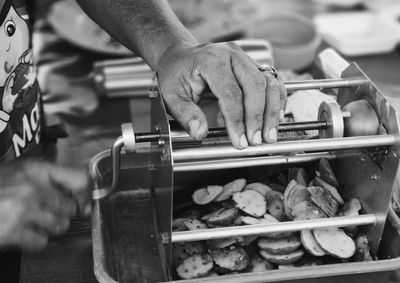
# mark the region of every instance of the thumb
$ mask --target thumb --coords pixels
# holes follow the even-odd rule
[[[206,137],[208,132],[208,123],[204,113],[197,104],[185,97],[176,96],[173,98],[170,97],[165,100],[170,113],[181,125],[190,135],[193,138],[200,141]]]

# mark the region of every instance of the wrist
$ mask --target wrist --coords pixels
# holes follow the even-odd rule
[[[175,56],[175,54],[181,54],[186,50],[193,48],[199,45],[199,43],[194,37],[193,39],[187,40],[180,40],[171,43],[163,50],[155,61],[156,62],[154,66],[152,66],[152,69],[156,72],[158,72],[164,61]]]

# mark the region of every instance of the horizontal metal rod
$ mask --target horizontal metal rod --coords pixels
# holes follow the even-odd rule
[[[369,81],[364,78],[348,78],[346,79],[322,79],[318,80],[300,81],[285,82],[285,85],[287,92],[291,93],[299,90],[318,89],[341,88],[356,87],[368,85]]]
[[[305,122],[283,123],[278,126],[278,132],[282,133],[287,132],[305,131],[312,130],[318,130],[327,128],[327,122],[321,121],[309,121]],[[183,130],[171,130],[171,137],[173,142],[188,142],[193,140],[187,132]],[[208,132],[207,138],[225,137],[228,135],[226,128],[210,128]]]
[[[273,233],[289,232],[314,229],[323,228],[357,226],[377,223],[377,217],[373,214],[367,214],[365,215],[338,217],[307,220],[285,222],[266,224],[262,224],[239,226],[197,230],[177,232],[173,232],[171,236],[171,243],[199,241],[226,238],[240,236],[263,235]]]
[[[327,128],[327,122],[319,121],[311,121],[307,122],[301,122],[287,123],[283,123],[278,126],[278,132],[292,132],[297,131],[318,130]],[[183,130],[171,130],[171,138],[173,142],[189,142],[194,140],[186,131],[182,129]],[[137,143],[146,142],[156,141],[162,136],[158,133],[154,132],[146,132],[144,133],[136,133],[135,138]],[[208,132],[207,138],[225,137],[228,135],[226,128],[210,128]]]
[[[143,91],[141,97],[147,96],[147,91],[151,86],[153,81],[151,72],[144,72],[142,73],[138,72],[137,74],[133,75],[111,77],[106,79],[100,75],[96,75],[96,81],[101,84],[103,89],[106,91],[127,91],[131,90],[134,91],[139,89]],[[361,78],[347,78],[345,79],[330,79],[312,80],[302,81],[286,82],[284,83],[286,90],[290,93],[300,90],[315,89],[342,88],[363,86],[369,84],[368,80]],[[214,97],[213,94],[206,91],[203,95],[203,97]]]
[[[389,146],[395,144],[395,137],[392,135],[378,135],[374,136],[368,136],[341,138],[321,139],[302,141],[294,141],[280,142],[269,144],[265,144],[254,146],[239,150],[230,145],[221,145],[192,148],[175,149],[172,154],[174,163],[186,161],[220,159],[269,155],[296,152],[313,152],[351,149],[358,148],[363,148],[381,146]]]
[[[284,164],[292,164],[310,162],[317,161],[322,158],[335,159],[337,155],[328,153],[313,153],[309,154],[299,154],[291,156],[282,156],[284,155],[276,156],[259,157],[247,158],[242,158],[233,160],[231,159],[221,160],[201,161],[195,162],[175,163],[173,166],[173,171],[176,172],[202,171],[211,170],[218,170],[239,168],[255,166],[275,165]]]

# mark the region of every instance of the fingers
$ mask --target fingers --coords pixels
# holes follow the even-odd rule
[[[208,132],[208,123],[204,114],[200,107],[191,100],[184,96],[174,95],[176,96],[169,96],[166,100],[168,107],[170,113],[179,121],[182,126],[193,138],[197,140],[201,140],[205,138]]]
[[[44,207],[37,206],[33,206],[29,213],[26,217],[26,221],[30,226],[35,228],[47,235],[59,235],[66,232],[68,230],[70,223],[70,217],[66,215],[61,215],[49,210]]]
[[[262,128],[264,119],[265,95],[266,86],[267,86],[266,80],[263,75],[249,58],[238,52],[232,56],[232,65],[233,71],[241,87],[243,94],[243,99],[245,118],[246,135],[251,145],[258,145],[262,143]]]
[[[279,75],[277,79],[278,80],[280,87],[280,108],[279,119],[280,121],[284,121],[285,109],[286,109],[287,101],[287,91],[283,81],[280,77]]]
[[[213,93],[218,99],[219,107],[224,119],[228,134],[233,145],[237,148],[246,148],[249,144],[246,135],[246,131],[244,123],[244,118],[243,99],[242,90],[237,81],[230,64],[222,64],[221,62],[213,61],[205,63],[205,68],[202,73],[203,76],[207,82],[209,87]]]
[[[83,212],[85,208],[90,201],[90,197],[89,182],[87,174],[81,171],[62,167],[52,166],[49,172],[49,178],[56,188],[61,189],[66,195],[70,195],[77,202],[79,211]]]
[[[274,77],[272,74],[264,73],[265,77],[267,81],[266,96],[266,102],[264,115],[263,136],[264,140],[269,143],[273,143],[277,141],[278,135],[277,128],[279,124],[279,115],[281,108],[281,87],[278,81]]]
[[[41,201],[48,207],[54,210],[60,214],[65,214],[72,216],[76,214],[79,209],[81,213],[90,201],[90,192],[88,184],[88,176],[83,172],[45,163],[37,162],[31,162],[25,166],[31,180],[39,189],[37,191],[42,196]]]

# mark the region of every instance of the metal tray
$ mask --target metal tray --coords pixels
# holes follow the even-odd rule
[[[98,281],[102,283],[124,282],[166,282],[169,274],[164,274],[164,265],[160,239],[155,228],[157,226],[148,175],[151,170],[145,152],[128,156],[122,153],[121,164],[121,179],[120,186],[108,197],[94,202],[92,217],[92,230],[94,265],[94,271]],[[252,273],[222,276],[215,278],[206,278],[191,280],[180,280],[175,282],[309,282],[313,283],[362,282],[400,282],[400,278],[397,271],[400,267],[400,220],[391,209],[385,227],[382,241],[377,253],[379,260],[372,262],[331,264],[322,266],[306,267],[284,270],[277,270],[260,273]],[[206,183],[223,183],[238,177],[252,178],[254,171],[239,169],[218,171],[218,175],[212,172],[174,173],[174,208],[184,205],[187,197],[191,192],[187,187],[196,187]],[[95,156],[91,161],[90,170],[94,188],[98,188],[110,183],[110,165],[109,150]]]

